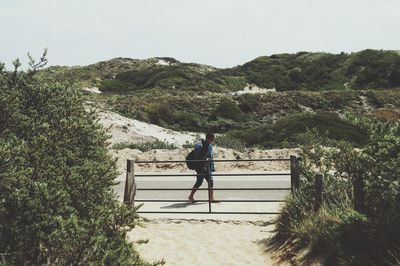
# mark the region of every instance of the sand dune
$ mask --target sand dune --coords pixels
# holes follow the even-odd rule
[[[150,220],[144,224],[146,226],[136,228],[127,235],[133,242],[144,259],[152,261],[164,259],[167,265],[205,265],[209,266],[230,265],[275,265],[271,255],[266,250],[263,240],[269,237],[272,226],[263,226],[275,216],[235,215],[218,216],[204,215],[187,217],[187,215],[169,215],[167,219],[162,213],[158,215],[146,215]],[[123,174],[126,170],[126,159],[133,159],[137,161],[158,160],[183,160],[190,149],[181,148],[185,142],[193,142],[196,133],[187,132],[183,133],[170,130],[124,117],[110,111],[99,112],[100,123],[109,130],[111,144],[123,142],[141,142],[159,140],[173,143],[180,148],[173,150],[153,150],[146,152],[132,149],[112,150],[110,144],[110,152],[117,161],[118,170]],[[215,159],[248,159],[271,158],[289,158],[290,154],[295,154],[296,150],[287,149],[275,150],[265,150],[253,149],[243,152],[239,152],[229,149],[214,147]],[[287,162],[244,162],[222,163],[216,164],[217,172],[254,171],[288,171],[290,166]],[[184,163],[170,164],[153,164],[144,163],[135,165],[135,171],[142,172],[184,172],[188,170]],[[146,244],[140,244],[136,242],[145,239],[150,241]]]
[[[108,140],[112,144],[123,142],[135,143],[158,140],[181,146],[187,142],[193,142],[194,139],[197,133],[189,132],[180,132],[168,129],[155,125],[143,122],[138,120],[127,118],[111,111],[102,111],[98,113],[99,122],[107,129],[112,137]]]

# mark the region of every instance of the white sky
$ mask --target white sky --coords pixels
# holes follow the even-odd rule
[[[117,57],[126,57],[143,59],[153,57],[173,57],[181,61],[207,64],[219,67],[231,67],[251,60],[259,56],[285,52],[292,53],[300,51],[321,51],[334,53],[359,51],[367,48],[400,50],[400,0],[225,0],[55,0],[0,0],[0,62],[4,62],[9,69],[12,59],[19,58],[26,65],[28,51],[36,58],[40,58],[43,48],[48,47],[49,65],[85,65]]]

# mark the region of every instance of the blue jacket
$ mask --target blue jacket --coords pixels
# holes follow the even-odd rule
[[[195,145],[195,151],[200,154],[201,150],[203,146],[204,145],[208,145],[208,154],[207,152],[206,158],[209,158],[211,162],[207,164],[207,167],[210,172],[214,172],[215,170],[213,160],[212,162],[213,156],[212,145],[207,143],[204,139],[201,144],[199,143]]]

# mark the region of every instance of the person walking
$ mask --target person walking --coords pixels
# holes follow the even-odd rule
[[[212,174],[215,170],[213,160],[212,162],[213,156],[212,145],[215,139],[215,135],[212,133],[206,133],[206,139],[201,141],[203,142],[201,144],[199,143],[195,145],[195,151],[199,156],[200,160],[206,160],[205,162],[199,163],[199,166],[195,170],[197,174],[196,177],[197,179],[194,185],[188,198],[191,202],[195,203],[194,195],[198,189],[202,184],[205,178],[210,188],[210,201],[215,202],[213,190],[213,179]]]

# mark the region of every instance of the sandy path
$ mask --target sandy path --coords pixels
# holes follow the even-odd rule
[[[146,244],[134,244],[142,257],[149,261],[165,260],[167,265],[205,265],[209,266],[230,265],[276,265],[267,251],[262,241],[269,237],[272,226],[263,226],[267,221],[271,221],[271,216],[239,215],[226,217],[220,216],[182,216],[176,215],[172,216],[158,215],[146,216],[149,220],[144,227],[137,227],[128,234],[130,240],[134,242],[145,239],[150,241]],[[178,132],[124,117],[111,111],[105,111],[98,114],[100,122],[108,131],[111,137],[108,141],[112,144],[123,142],[138,143],[159,140],[168,142],[180,147],[187,142],[193,142],[197,134],[189,132]],[[110,150],[112,157],[118,158],[117,165],[123,180],[127,159],[144,160],[177,160],[184,159],[190,149],[181,148],[173,150],[153,150],[146,152],[130,149]],[[237,152],[233,150],[215,147],[215,159],[288,158],[297,151],[288,149],[262,151],[257,149],[251,149],[245,152]],[[217,166],[218,172],[257,171],[289,171],[289,162],[237,162],[235,163],[222,163]],[[141,172],[167,172],[171,171],[180,172],[187,171],[187,167],[182,163],[177,165],[137,164],[135,170]],[[250,211],[246,205],[238,205],[240,211]],[[218,204],[215,208],[222,208]],[[278,206],[273,206],[274,211]],[[123,191],[123,183],[120,190]],[[257,205],[253,204],[257,211]]]
[[[151,261],[164,259],[167,265],[194,265],[198,266],[205,265],[209,266],[212,265],[277,265],[272,259],[270,255],[266,250],[263,240],[270,236],[271,226],[267,226],[260,222],[198,219],[153,219],[146,223],[144,228],[136,228],[129,233],[129,238],[134,241],[145,239],[150,241],[146,244],[134,244],[144,259]]]

